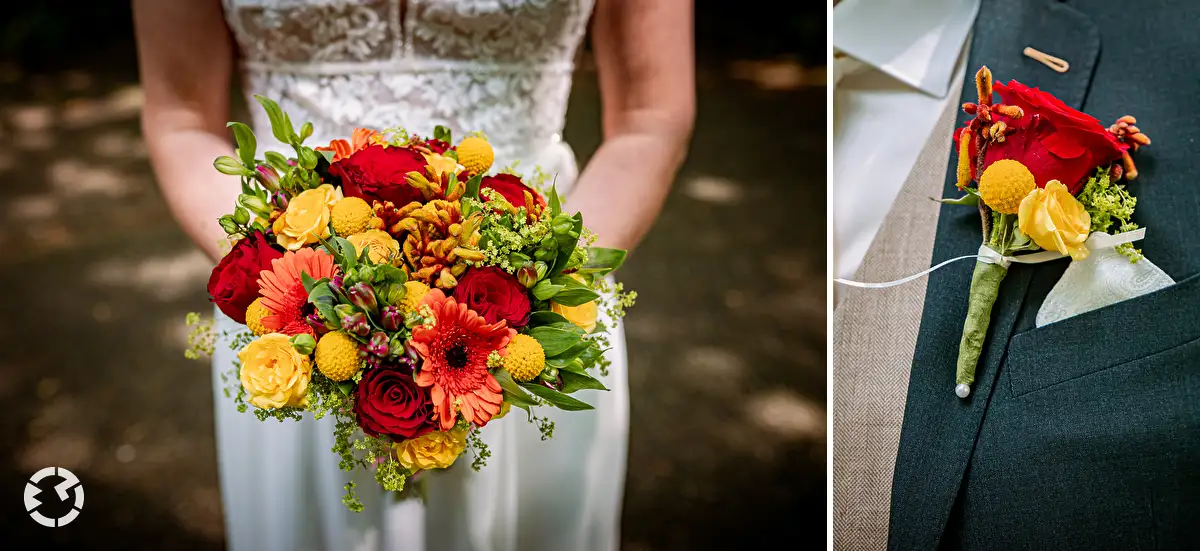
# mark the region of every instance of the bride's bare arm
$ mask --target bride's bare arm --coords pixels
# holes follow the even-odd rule
[[[217,156],[233,154],[225,124],[229,117],[230,83],[233,59],[232,43],[223,16],[220,0],[132,0],[144,103],[142,126],[155,174],[171,211],[192,240],[214,260],[220,257],[219,240],[225,236],[216,219],[230,211],[238,191],[237,179],[219,174],[211,165]]]
[[[660,211],[671,184],[686,153],[694,118],[695,98],[692,0],[597,0],[593,22],[593,36],[602,100],[604,141],[585,168],[569,201],[572,208],[582,211],[586,224],[600,235],[598,245],[631,249],[641,240]]]

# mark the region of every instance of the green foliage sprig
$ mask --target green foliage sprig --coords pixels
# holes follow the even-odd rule
[[[339,468],[347,473],[360,469],[375,469],[375,480],[386,491],[402,491],[411,473],[402,467],[392,454],[391,442],[385,438],[372,437],[361,432],[355,420],[354,411],[354,400],[348,385],[337,383],[314,370],[310,385],[308,407],[316,420],[331,414],[335,419],[333,452],[339,456]],[[351,510],[360,511],[364,507],[354,491],[354,483],[346,484],[346,494],[342,500]]]
[[[469,429],[466,436],[467,441],[467,445],[474,457],[471,465],[472,469],[478,472],[485,466],[487,461],[492,455],[490,450],[486,443],[482,440],[480,431],[477,429]]]
[[[1136,209],[1137,199],[1129,193],[1126,186],[1112,182],[1109,167],[1101,167],[1089,179],[1077,197],[1091,217],[1091,231],[1108,233],[1115,224],[1117,232],[1133,231],[1140,227],[1131,220]],[[1117,246],[1117,251],[1130,258],[1132,263],[1142,258],[1141,250],[1128,243]]]
[[[185,318],[186,325],[193,328],[189,331],[187,339],[187,347],[184,352],[184,356],[189,359],[199,359],[204,356],[211,356],[214,351],[213,319],[203,319],[199,313],[190,311]]]

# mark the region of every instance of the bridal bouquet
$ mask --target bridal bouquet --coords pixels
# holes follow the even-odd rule
[[[956,395],[967,398],[1002,281],[1012,263],[1038,263],[1068,256],[1078,265],[1087,259],[1092,249],[1127,255],[1126,264],[1143,260],[1130,243],[1145,234],[1131,220],[1137,201],[1119,181],[1136,179],[1137,171],[1129,152],[1151,142],[1137,127],[1135,118],[1126,115],[1106,129],[1097,119],[1071,108],[1048,93],[1013,81],[993,85],[991,73],[985,66],[975,75],[979,101],[962,106],[974,118],[955,135],[958,153],[957,186],[967,194],[960,198],[941,201],[965,205],[977,205],[982,219],[982,240],[970,288],[968,311],[964,324],[956,370]],[[1082,274],[1068,282],[1066,274],[1046,302],[1053,302],[1060,287],[1077,286],[1069,292],[1060,292],[1069,311],[1044,320],[1045,306],[1039,314],[1039,325],[1097,306],[1080,304],[1080,287],[1096,284],[1094,274]],[[1108,278],[1116,281],[1146,276],[1140,274]],[[1162,272],[1151,265],[1142,267],[1166,278]],[[993,92],[1000,97],[1001,103],[993,103]],[[1090,265],[1086,270],[1096,271],[1102,268]],[[1110,301],[1129,296],[1103,298]],[[1110,236],[1111,229],[1122,233]]]
[[[427,139],[400,130],[356,130],[351,138],[315,148],[304,145],[313,128],[306,122],[298,131],[276,103],[258,96],[269,117],[274,137],[296,150],[292,159],[271,151],[257,159],[255,134],[244,123],[229,123],[237,142],[236,157],[217,158],[215,169],[242,180],[235,210],[218,221],[233,245],[212,273],[207,290],[220,311],[247,328],[231,340],[239,358],[226,380],[241,412],[252,406],[259,419],[301,419],[303,412],[336,418],[335,445],[343,470],[370,469],[384,490],[399,491],[421,471],[448,468],[471,448],[477,470],[489,455],[478,430],[517,407],[549,438],[554,424],[536,413],[540,405],[582,411],[592,407],[572,395],[582,389],[606,390],[595,374],[606,369],[607,330],[602,319],[618,320],[635,297],[604,277],[622,264],[626,251],[589,246],[594,240],[579,214],[565,214],[556,189],[538,190],[547,178],[539,172],[527,182],[510,169],[489,174],[495,155],[485,136],[472,134],[453,146],[449,130],[438,126]],[[211,326],[192,313],[188,323],[195,324],[188,356],[213,350]],[[363,508],[349,482],[344,502],[355,511]]]

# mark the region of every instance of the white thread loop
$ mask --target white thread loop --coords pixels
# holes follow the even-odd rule
[[[1015,256],[1005,256],[982,244],[977,254],[961,256],[947,260],[920,272],[897,280],[877,283],[868,283],[836,278],[835,282],[854,287],[874,289],[889,288],[907,283],[929,274],[949,264],[963,260],[972,259],[999,265],[1007,269],[1012,263],[1031,264],[1038,264],[1067,257],[1056,251],[1045,251]],[[1089,249],[1096,250],[1110,248],[1144,239],[1146,228],[1142,228],[1114,235],[1098,232],[1092,233],[1086,242]]]

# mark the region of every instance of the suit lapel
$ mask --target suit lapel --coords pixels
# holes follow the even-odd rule
[[[934,272],[930,277],[913,363],[893,484],[889,546],[892,550],[937,549],[966,470],[1004,354],[1033,272],[1020,264],[1010,268],[993,311],[988,338],[979,362],[972,397],[963,401],[954,396],[954,372],[972,269],[965,263]],[[1100,32],[1087,16],[1062,3],[1045,0],[984,0],[974,30],[967,71],[972,75],[982,65],[987,65],[998,81],[1014,80],[1049,91],[1071,106],[1080,109],[1085,101],[1100,48]],[[978,210],[967,207],[948,205],[942,206],[931,264],[977,251],[982,239]],[[1022,53],[1027,45],[1064,59],[1072,66],[1067,73],[1057,73]],[[945,196],[956,196],[954,148],[947,142],[948,166],[945,183]],[[975,101],[974,79],[965,79],[962,101]],[[960,114],[959,125],[966,123],[967,115]]]

